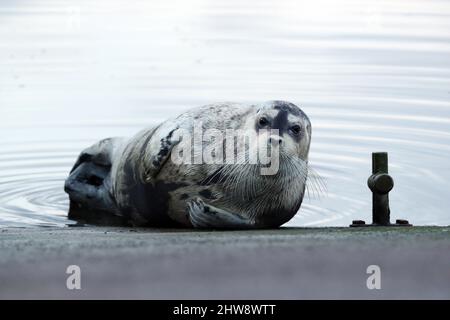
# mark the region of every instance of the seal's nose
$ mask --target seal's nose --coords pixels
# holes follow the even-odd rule
[[[277,136],[270,136],[268,140],[269,144],[276,145],[281,145],[283,141],[283,139],[281,137]]]

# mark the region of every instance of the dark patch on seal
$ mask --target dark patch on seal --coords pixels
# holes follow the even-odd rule
[[[178,127],[170,131],[168,135],[160,140],[161,146],[160,150],[157,155],[157,158],[160,159],[164,157],[168,154],[170,149],[172,145],[171,139],[173,135],[174,131],[178,129]]]
[[[295,203],[292,208],[280,208],[276,209],[276,212],[268,212],[256,218],[256,225],[260,228],[277,228],[292,219],[293,216],[297,213],[300,208],[303,199],[304,189],[302,195]]]
[[[257,132],[261,129],[277,129],[280,136],[282,136],[285,134],[289,134],[295,142],[299,142],[304,135],[302,130],[299,134],[292,134],[290,130],[291,123],[290,125],[288,118],[289,114],[293,114],[295,116],[304,117],[309,121],[306,116],[298,107],[293,104],[281,101],[273,101],[273,109],[278,110],[277,114],[273,120],[268,119],[269,123],[268,125],[261,126],[257,120],[255,127]]]
[[[190,196],[188,194],[184,193],[180,195],[182,196],[179,197],[180,200],[184,200],[188,198]]]
[[[111,212],[106,210],[95,209],[83,208],[83,206],[73,201],[70,201],[68,216],[69,219],[77,221],[79,223],[85,223],[106,226],[130,226],[129,220],[123,216],[111,214]]]
[[[281,111],[285,111],[292,114],[296,116],[303,116],[303,112],[295,105],[291,103],[283,101],[279,101],[275,100],[277,101],[273,101],[273,108]]]
[[[289,128],[288,117],[288,111],[283,109],[284,110],[280,110],[273,120],[268,119],[269,123],[265,125],[262,128],[258,121],[256,122],[255,127],[256,131],[258,131],[261,129],[278,129],[279,132],[278,132],[281,137],[284,133],[288,132]]]
[[[180,224],[171,219],[168,214],[168,203],[170,199],[170,192],[187,185],[184,183],[166,183],[158,180],[155,184],[143,183],[135,179],[138,175],[135,171],[136,166],[133,166],[129,156],[126,160],[123,167],[123,174],[125,178],[123,183],[126,187],[121,190],[121,194],[125,195],[125,203],[120,209],[128,218],[133,218],[132,215],[137,213],[142,219],[146,221],[145,226],[168,227],[180,226]]]
[[[284,133],[288,131],[288,111],[284,110],[280,110],[274,119],[271,127],[273,128],[271,129],[278,129],[279,131],[279,135],[282,136],[283,136]]]
[[[174,131],[178,129],[178,127],[176,127],[176,128],[170,131],[166,137],[160,139],[160,149],[158,153],[158,154],[153,157],[151,162],[152,164],[155,168],[156,169],[160,168],[167,158],[167,156],[173,146],[173,142],[171,141]],[[145,158],[146,147],[148,144],[151,137],[151,134],[146,140],[142,148],[141,149],[141,158]]]
[[[168,143],[164,142],[162,142],[161,146],[162,146],[158,154],[159,159],[160,158],[164,157],[168,154],[169,150],[169,148]]]
[[[101,186],[104,180],[104,178],[94,175],[88,176],[87,183],[97,187]]]
[[[296,116],[302,117],[308,121],[309,122],[310,122],[309,118],[299,107],[292,103],[288,102],[275,100],[276,101],[272,101],[273,105],[273,108],[279,110],[284,110]]]
[[[201,191],[198,194],[203,197],[207,199],[214,199],[214,197],[212,193],[209,189],[205,189]]]

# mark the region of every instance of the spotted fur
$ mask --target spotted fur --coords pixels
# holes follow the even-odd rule
[[[294,104],[283,101],[270,101],[260,104],[219,103],[192,109],[155,127],[148,128],[129,139],[118,138],[103,140],[82,152],[66,182],[66,190],[71,200],[71,217],[81,220],[92,221],[94,216],[107,217],[99,220],[108,223],[114,219],[107,219],[115,216],[121,224],[161,227],[232,228],[265,228],[278,227],[292,218],[297,212],[303,200],[308,172],[308,157],[311,135],[311,124],[305,113]],[[180,143],[179,132],[193,132],[197,122],[201,121],[204,129],[214,128],[224,133],[227,129],[250,129],[255,131],[261,140],[259,117],[267,117],[267,127],[280,131],[277,139],[284,142],[280,147],[280,169],[276,175],[263,177],[260,173],[261,165],[243,161],[239,164],[176,164],[170,160],[171,152]],[[201,147],[214,146],[215,141],[200,141]],[[297,135],[292,132],[293,125],[301,128]]]

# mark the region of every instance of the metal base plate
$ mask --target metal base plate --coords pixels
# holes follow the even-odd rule
[[[353,221],[353,223],[349,226],[352,227],[412,227],[413,225],[408,223],[408,221],[404,220],[399,220],[401,221],[397,221],[397,223],[391,223],[387,225],[381,224],[365,224],[365,222],[363,221]]]

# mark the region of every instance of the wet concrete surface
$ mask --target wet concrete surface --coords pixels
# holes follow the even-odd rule
[[[0,298],[5,299],[133,299],[351,299],[450,299],[450,227],[376,228],[286,228],[275,230],[243,231],[207,231],[82,227],[61,228],[0,228]],[[66,286],[68,265],[78,265],[81,270],[81,290],[68,290]],[[366,283],[369,276],[366,272],[369,265],[378,265],[381,271],[381,289],[368,289]]]

